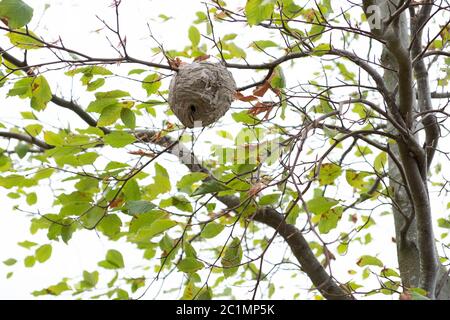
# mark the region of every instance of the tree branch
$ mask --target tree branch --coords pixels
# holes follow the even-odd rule
[[[10,139],[15,139],[21,141],[26,142],[30,144],[35,145],[40,148],[40,152],[45,150],[53,148],[52,147],[43,141],[32,136],[19,133],[8,132],[0,131],[0,137],[4,137]]]
[[[417,16],[413,16],[410,20],[411,30],[413,37],[413,42],[411,46],[411,53],[415,62],[414,65],[414,72],[417,83],[417,96],[419,108],[421,112],[433,110],[429,82],[429,75],[424,60],[420,57],[422,52],[422,35],[423,27],[430,15],[431,11],[431,5],[424,5]],[[440,135],[440,129],[438,121],[434,113],[429,113],[422,116],[422,121],[426,135],[424,148],[427,156],[427,170],[430,167],[436,150]]]
[[[325,298],[332,300],[350,300],[354,298],[351,295],[339,286],[331,276],[326,271],[314,255],[306,240],[299,229],[294,226],[287,223],[284,216],[271,207],[264,207],[257,210],[253,216],[254,220],[267,225],[271,227],[277,231],[289,245],[294,255],[312,282]],[[182,144],[178,143],[168,151],[178,157],[180,161],[192,172],[203,172],[209,175],[208,179],[213,179],[211,173],[200,164],[198,160],[192,152]],[[170,145],[172,140],[167,136],[160,140],[155,141],[153,138],[154,132],[148,131],[143,131],[137,134],[141,141],[148,141],[164,146]],[[235,208],[241,205],[239,198],[232,196],[218,196],[216,193],[215,198],[230,208]]]

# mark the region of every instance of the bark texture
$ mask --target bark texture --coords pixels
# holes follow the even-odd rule
[[[428,189],[427,173],[432,162],[439,135],[439,126],[433,114],[429,113],[422,117],[414,117],[416,113],[433,110],[427,69],[421,56],[422,48],[422,29],[430,15],[432,0],[417,8],[408,8],[408,1],[363,1],[365,12],[369,15],[369,7],[375,5],[379,8],[381,17],[386,17],[380,26],[372,26],[372,33],[384,41],[381,63],[385,69],[383,77],[386,89],[394,96],[398,109],[387,108],[394,118],[398,111],[408,130],[408,134],[400,133],[389,123],[388,130],[392,133],[401,135],[402,139],[397,143],[391,143],[389,147],[395,157],[399,159],[407,178],[403,179],[397,164],[393,159],[389,159],[389,174],[392,191],[392,209],[394,217],[398,261],[403,287],[408,288],[421,287],[427,291],[431,299],[450,299],[450,288],[448,274],[445,267],[439,262],[433,232],[431,207]],[[426,137],[422,147],[418,135],[412,133],[420,128],[424,129]]]

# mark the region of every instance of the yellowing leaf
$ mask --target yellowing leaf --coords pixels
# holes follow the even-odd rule
[[[333,184],[336,179],[340,176],[342,172],[342,168],[338,165],[331,163],[327,163],[321,165],[318,177],[320,186],[325,185]]]
[[[376,266],[383,267],[383,264],[381,260],[376,257],[368,255],[364,255],[360,257],[361,258],[357,261],[357,265],[361,267],[368,266],[373,265],[371,266]]]
[[[15,32],[10,32],[5,35],[10,39],[10,42],[15,46],[19,48],[27,50],[38,49],[44,46],[43,45],[39,40],[36,39],[39,39],[37,35],[30,31],[28,31],[24,28],[21,29],[13,31]]]
[[[42,110],[46,107],[48,102],[52,99],[52,94],[51,89],[47,81],[44,76],[39,76],[34,79],[31,85],[31,108],[38,110]]]

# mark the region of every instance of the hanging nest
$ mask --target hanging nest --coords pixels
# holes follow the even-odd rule
[[[171,80],[169,91],[169,104],[171,109],[184,126],[191,128],[200,126],[205,127],[215,122],[223,116],[228,110],[233,100],[236,89],[236,85],[231,73],[221,63],[201,62],[181,65],[178,72]]]

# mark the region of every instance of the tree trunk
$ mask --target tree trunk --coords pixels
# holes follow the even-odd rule
[[[421,283],[420,247],[418,243],[418,226],[416,217],[414,214],[414,206],[409,197],[407,191],[402,184],[402,177],[399,169],[392,159],[389,159],[389,168],[390,186],[393,192],[392,199],[392,210],[394,218],[396,238],[397,254],[399,267],[403,286],[407,288],[419,287]],[[387,45],[383,46],[382,59],[381,63],[386,68],[383,77],[387,88],[389,92],[393,92],[398,89],[399,83],[399,72],[389,71],[392,70],[399,70],[398,61],[392,54]],[[447,269],[436,260],[439,270],[435,295],[435,299],[450,299],[450,281]],[[408,19],[404,10],[398,21],[397,40],[404,48],[408,48],[413,34],[409,27]],[[381,17],[390,17],[391,12],[395,12],[396,8],[380,5],[381,13]],[[390,148],[392,152],[398,159],[402,158],[398,145],[395,143],[391,143]],[[413,110],[418,111],[417,101],[413,102]],[[391,132],[395,132],[395,130],[390,124],[387,129]],[[436,251],[435,244],[429,249]],[[393,1],[391,3],[397,4],[401,1]],[[419,125],[414,122],[413,127]],[[415,140],[419,142],[417,135]],[[420,42],[418,47],[421,48]],[[426,178],[424,184],[426,185]]]

